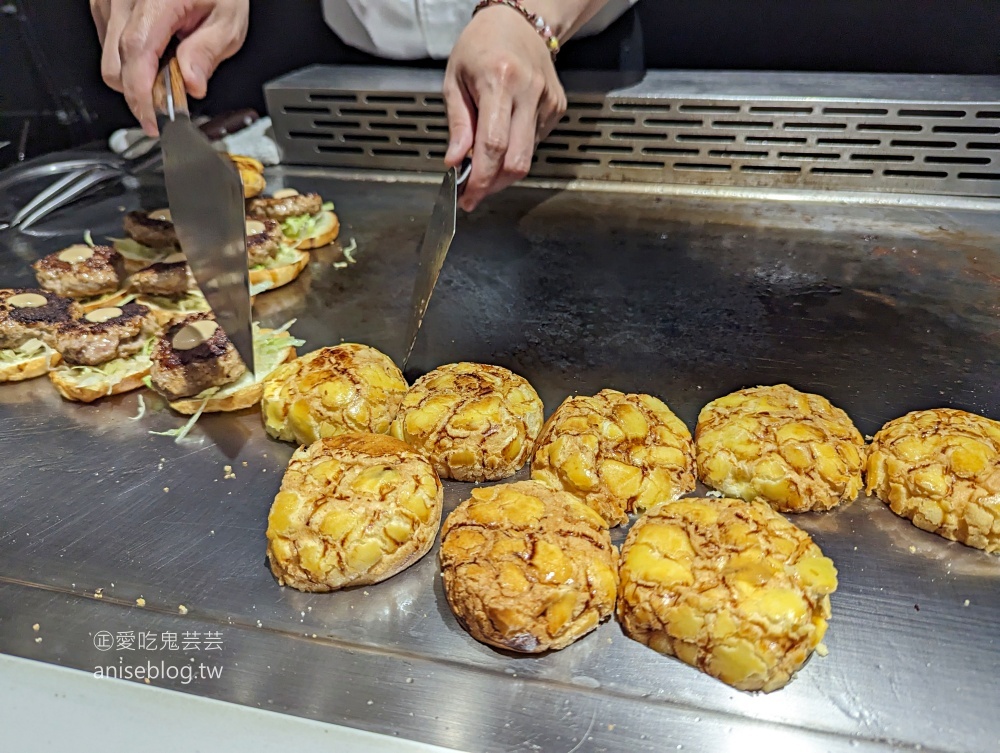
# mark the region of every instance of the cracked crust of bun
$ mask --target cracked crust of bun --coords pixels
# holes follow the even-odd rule
[[[267,187],[263,173],[264,168],[262,163],[254,158],[241,155],[228,154],[229,159],[237,166],[243,185],[244,196],[248,199],[258,196]]]
[[[534,388],[522,377],[501,366],[462,362],[442,366],[429,372],[415,382],[405,396],[391,428],[391,433],[422,452],[432,463],[441,477],[464,481],[493,481],[509,477],[522,467],[531,455],[543,424],[543,405]]]
[[[689,430],[661,400],[646,394],[626,394],[606,388],[594,396],[573,396],[566,399],[544,425],[532,461],[531,474],[533,479],[570,492],[586,503],[613,526],[627,523],[629,513],[647,509],[660,502],[675,499],[695,488],[694,445]]]
[[[388,356],[369,346],[353,343],[344,343],[305,354],[276,370],[266,384],[262,401],[262,410],[266,431],[277,439],[308,444],[321,438],[349,432],[386,433],[408,387],[402,373]]]
[[[612,544],[605,520],[574,496],[532,480],[473,489],[471,496],[448,516],[442,529],[440,557],[445,595],[459,623],[478,641],[503,649],[526,653],[536,653],[564,648],[585,635],[613,614],[616,596],[618,551]]]
[[[919,528],[988,552],[1000,552],[1000,422],[976,414],[954,409],[931,409],[913,412],[889,422],[876,434],[869,450],[866,473],[868,494],[873,492],[896,514],[910,520]]]
[[[811,537],[764,503],[722,498],[685,498],[656,506],[637,521],[628,534],[621,553],[618,618],[627,636],[663,654],[672,656],[740,690],[773,691],[785,685],[823,639],[831,612],[829,596],[837,587],[837,573],[832,561],[823,554]]]
[[[761,497],[779,511],[792,513],[828,510],[856,498],[861,489],[865,452],[864,440],[846,413],[821,395],[801,392],[785,384],[740,390],[710,402],[700,411],[695,436],[698,473],[701,481],[728,496],[751,501]]]
[[[267,553],[271,569],[279,584],[310,592],[323,592],[376,583],[400,573],[423,557],[432,548],[441,522],[444,488],[429,463],[405,444],[386,435],[351,433],[322,439],[294,452],[268,516]]]

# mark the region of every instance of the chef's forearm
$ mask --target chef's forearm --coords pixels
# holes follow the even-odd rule
[[[541,16],[559,40],[564,41],[569,39],[609,2],[609,0],[522,0],[522,5],[529,10]]]

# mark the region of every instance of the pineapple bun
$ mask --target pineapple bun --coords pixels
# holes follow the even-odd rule
[[[475,482],[500,480],[515,474],[530,457],[543,423],[543,405],[535,390],[524,378],[500,366],[464,362],[441,366],[418,379],[406,394],[391,428],[391,435],[406,442],[425,456],[442,478]]]
[[[741,390],[711,402],[700,411],[695,435],[698,475],[702,482],[728,496],[751,501],[760,497],[780,512],[824,511],[855,499],[861,489],[865,450],[863,438],[846,413],[821,396],[802,392],[783,384]]]

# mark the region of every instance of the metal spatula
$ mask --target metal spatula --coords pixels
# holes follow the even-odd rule
[[[457,201],[463,186],[471,171],[472,163],[470,158],[466,158],[459,168],[450,168],[444,177],[424,236],[419,251],[419,259],[413,292],[406,350],[401,367],[404,371],[411,355],[432,294],[456,231]]]
[[[216,319],[251,372],[255,371],[251,316],[243,186],[237,168],[228,158],[215,151],[206,137],[191,121],[182,75],[175,56],[167,54],[155,82],[153,92],[163,156],[163,168],[171,217],[179,241],[197,283],[212,309]]]

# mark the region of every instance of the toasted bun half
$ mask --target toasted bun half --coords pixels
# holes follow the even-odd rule
[[[57,352],[49,350],[48,352],[26,357],[15,362],[0,364],[0,382],[16,382],[36,378],[42,376],[61,363],[61,357]]]
[[[150,373],[150,363],[148,357],[136,356],[128,359],[117,359],[124,364],[128,363],[128,368],[111,378],[100,380],[79,372],[69,365],[64,364],[49,372],[49,377],[56,389],[63,398],[72,401],[89,403],[104,397],[139,389],[144,386],[143,379]]]
[[[123,289],[101,296],[78,300],[77,302],[86,313],[100,308],[116,306],[120,305],[125,299],[132,295],[127,289]]]
[[[265,188],[266,184],[263,174],[263,164],[254,158],[238,155],[229,154],[231,160],[238,168],[243,183],[245,199],[252,198],[262,193]]]
[[[306,251],[299,250],[295,262],[275,267],[249,270],[249,281],[251,286],[259,285],[265,282],[271,283],[264,292],[272,290],[287,284],[295,280],[307,266],[310,260],[310,254]]]
[[[340,228],[339,219],[335,213],[331,211],[323,211],[321,214],[321,219],[316,230],[310,237],[301,239],[297,244],[298,249],[309,249],[318,248],[333,242],[338,237]]]
[[[263,394],[264,383],[273,371],[282,364],[295,359],[297,354],[294,346],[290,345],[267,365],[267,373],[262,375],[255,381],[247,375],[233,384],[224,386],[207,400],[195,397],[183,399],[168,403],[173,410],[184,415],[194,415],[204,405],[203,413],[230,412],[253,407],[259,403]],[[287,332],[282,332],[278,337],[291,338]],[[260,334],[268,334],[271,330],[263,329]],[[258,364],[259,369],[264,366]]]

